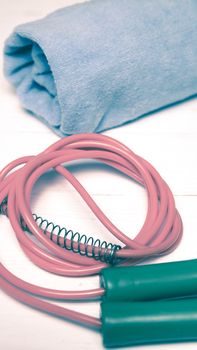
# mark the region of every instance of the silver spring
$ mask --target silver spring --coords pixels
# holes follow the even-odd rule
[[[81,234],[70,229],[68,231],[65,227],[61,227],[49,221],[34,213],[33,218],[38,226],[43,232],[46,235],[48,232],[50,235],[50,239],[63,248],[79,254],[82,256],[86,256],[105,263],[114,264],[117,262],[116,252],[121,249],[121,246],[112,243],[108,243],[99,239],[94,239],[92,236],[88,237],[84,234]],[[7,215],[7,198],[0,205],[0,214]],[[31,232],[21,216],[21,226],[24,231]],[[63,241],[63,245],[59,242],[61,237]],[[81,248],[83,245],[84,249]]]
[[[33,214],[33,217],[38,226],[43,232],[45,234],[50,233],[50,239],[55,242],[60,246],[75,253],[77,253],[82,256],[86,256],[106,263],[115,264],[117,261],[116,256],[116,252],[121,249],[121,246],[112,243],[108,243],[99,239],[94,239],[92,236],[88,237],[84,234],[81,234],[70,229],[68,230],[64,227],[61,228],[60,226],[55,224],[51,222],[46,219],[44,219],[36,214]],[[61,237],[63,241],[63,245],[59,242]],[[80,248],[84,245],[84,249]]]

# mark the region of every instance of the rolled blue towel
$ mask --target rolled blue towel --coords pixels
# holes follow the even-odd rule
[[[93,0],[61,9],[40,20],[18,26],[6,41],[4,52],[4,68],[6,76],[16,88],[17,92],[24,107],[32,112],[61,136],[83,132],[100,132],[132,120],[165,106],[184,99],[197,93],[197,0]]]

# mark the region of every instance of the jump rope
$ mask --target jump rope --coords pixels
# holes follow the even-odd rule
[[[102,331],[105,347],[111,347],[168,341],[197,340],[197,303],[195,297],[197,293],[197,260],[192,260],[181,262],[134,266],[145,259],[157,257],[169,253],[175,249],[181,240],[183,229],[181,218],[176,208],[172,193],[168,186],[151,164],[133,152],[123,144],[110,137],[99,134],[89,134],[74,135],[61,139],[36,156],[28,156],[20,158],[10,163],[0,171],[0,213],[7,215],[21,247],[30,260],[44,270],[60,275],[77,277],[100,274],[100,288],[90,290],[72,291],[65,291],[45,288],[28,283],[12,274],[0,262],[0,286],[8,294],[16,299],[37,309]],[[98,161],[118,170],[145,187],[147,192],[148,208],[145,221],[139,233],[132,239],[122,232],[110,221],[73,174],[65,167],[70,161],[93,159]],[[31,193],[36,182],[43,174],[52,169],[66,178],[80,195],[101,223],[120,241],[120,245],[113,244],[60,227],[32,212],[30,205]],[[40,298],[55,300],[89,300],[102,299],[101,308],[101,318],[96,318],[61,307]]]

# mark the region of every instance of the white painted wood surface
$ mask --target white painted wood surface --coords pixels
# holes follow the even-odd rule
[[[162,261],[182,260],[197,257],[197,157],[197,98],[164,110],[156,114],[118,128],[105,133],[123,142],[137,153],[153,164],[170,186],[175,196],[177,207],[181,214],[184,225],[184,236],[177,250],[170,255],[157,260]],[[102,340],[100,334],[70,323],[38,312],[10,298],[1,291],[0,296],[0,349],[4,350],[87,349],[103,349]],[[103,168],[85,166],[81,168],[73,167],[73,171],[101,207],[115,224],[132,237],[136,234],[143,222],[146,211],[146,194],[144,190],[127,179]],[[0,168],[12,160],[23,155],[36,154],[58,139],[49,129],[21,108],[18,98],[13,90],[4,78],[1,69],[0,78]],[[32,206],[34,210],[42,215],[68,227],[112,241],[110,235],[95,218],[71,187],[64,179],[54,175],[40,180],[34,191]],[[53,288],[71,289],[79,289],[95,287],[99,285],[98,277],[72,279],[55,276],[41,270],[30,262],[22,252],[6,218],[0,216],[0,254],[1,260],[12,272],[28,281]],[[77,2],[62,0],[38,0],[30,1],[20,0],[14,1],[2,1],[0,13],[0,63],[2,68],[2,53],[4,40],[10,33],[15,25],[42,17],[57,8]],[[85,303],[79,304],[65,303],[65,306],[99,317],[99,303]],[[196,342],[187,344],[177,344],[134,347],[132,349],[140,350],[145,349],[163,350],[174,349],[196,349]]]

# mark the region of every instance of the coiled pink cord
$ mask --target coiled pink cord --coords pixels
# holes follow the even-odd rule
[[[107,265],[90,258],[64,249],[55,242],[50,240],[49,236],[44,234],[33,218],[30,206],[30,199],[33,186],[40,176],[48,170],[53,168],[67,179],[79,193],[90,208],[107,229],[123,243],[124,248],[116,252],[116,256],[122,260],[124,265],[131,265],[144,258],[166,254],[173,250],[178,244],[182,235],[182,222],[179,214],[175,207],[174,198],[168,186],[155,169],[146,161],[134,153],[123,144],[109,137],[98,134],[78,134],[60,140],[38,155],[20,158],[7,165],[0,173],[0,205],[6,198],[8,216],[13,229],[22,248],[28,257],[41,268],[56,274],[67,276],[86,276],[96,274]],[[79,159],[95,159],[119,170],[144,186],[148,194],[148,208],[144,225],[133,241],[117,228],[105,215],[78,181],[62,164]],[[84,299],[93,299],[101,297],[105,291],[101,288],[92,290],[76,291],[67,291],[53,290],[28,283],[10,273],[1,263],[0,268],[0,284],[2,289],[17,299],[38,309],[75,321],[100,328],[101,323],[99,319],[60,307],[39,299],[38,296],[53,299],[77,300]],[[21,217],[38,242],[42,243],[42,248],[29,238],[21,226]],[[85,244],[81,244],[81,250],[89,249]],[[25,166],[16,169],[20,164]]]

